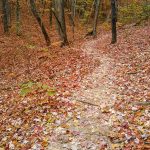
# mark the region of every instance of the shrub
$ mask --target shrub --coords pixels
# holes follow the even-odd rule
[[[123,24],[133,23],[138,22],[142,20],[146,20],[148,19],[150,14],[149,15],[150,9],[150,5],[143,3],[135,2],[133,2],[127,6],[120,6],[118,9],[118,21],[122,23]]]

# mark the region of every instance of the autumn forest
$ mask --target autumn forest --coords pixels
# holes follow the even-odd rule
[[[150,0],[0,0],[0,150],[150,150]]]

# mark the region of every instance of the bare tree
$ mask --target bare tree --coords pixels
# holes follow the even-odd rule
[[[44,25],[41,18],[38,13],[37,9],[36,8],[35,1],[34,0],[30,0],[31,10],[39,25],[41,29],[44,36],[46,42],[49,47],[50,43],[50,39]]]
[[[112,20],[112,42],[111,43],[113,44],[117,42],[117,31],[116,27],[117,17],[117,7],[116,9],[117,5],[116,0],[111,0],[111,8],[112,12],[111,10]]]
[[[76,0],[71,0],[71,10],[72,18],[74,18],[76,14]]]
[[[2,0],[3,16],[3,21],[4,31],[5,33],[9,31],[9,5],[8,0]]]
[[[62,41],[62,46],[67,45],[68,43],[67,35],[66,30],[65,14],[64,9],[64,0],[54,0],[54,6],[55,8],[53,12],[56,19],[57,25],[57,29]]]
[[[95,13],[94,18],[93,31],[93,36],[95,37],[97,33],[97,29],[96,31],[97,28],[98,18],[100,7],[100,0],[95,0]]]
[[[51,0],[49,4],[49,20],[50,28],[52,28],[52,18],[53,20],[52,11],[53,5],[53,1]]]
[[[20,5],[19,0],[16,0],[16,34],[19,35],[20,35]]]

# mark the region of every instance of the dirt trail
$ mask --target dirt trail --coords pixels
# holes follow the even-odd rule
[[[95,69],[93,73],[88,75],[82,80],[81,85],[80,91],[75,91],[73,95],[69,100],[74,101],[80,104],[80,106],[77,111],[77,119],[73,119],[68,122],[69,130],[75,133],[71,138],[67,136],[62,133],[63,129],[60,127],[60,134],[57,142],[51,143],[48,149],[65,150],[71,149],[74,150],[98,150],[104,146],[107,146],[108,149],[111,149],[110,141],[108,137],[112,134],[111,124],[112,126],[111,116],[108,115],[107,112],[113,105],[115,101],[115,86],[113,85],[113,81],[115,69],[113,69],[114,63],[112,59],[105,55],[100,54],[96,48],[93,47],[98,43],[101,42],[101,38],[96,40],[85,42],[81,47],[83,52],[91,56],[100,62],[100,66]],[[103,38],[107,38],[107,35],[103,37]],[[59,132],[57,128],[56,134]]]
[[[111,35],[105,33],[100,35],[97,39],[85,42],[80,48],[73,48],[67,47],[64,49],[57,48],[52,51],[43,51],[43,47],[35,47],[33,53],[32,45],[22,46],[21,44],[18,46],[20,49],[15,49],[16,45],[12,42],[10,45],[9,40],[2,39],[9,42],[9,49],[6,42],[3,46],[6,51],[2,50],[1,64],[2,68],[0,78],[2,79],[0,85],[3,89],[0,94],[0,118],[2,118],[0,122],[0,147],[10,147],[10,149],[26,149],[39,150],[43,149],[50,150],[95,150],[138,149],[149,149],[149,131],[150,123],[149,119],[150,81],[150,65],[149,30],[149,26],[126,29],[123,32],[119,30],[118,39],[118,43],[113,45],[109,43]],[[19,85],[28,79],[28,76],[36,81],[40,81],[45,84],[48,83],[50,87],[54,87],[58,88],[58,92],[54,97],[50,97],[39,89],[36,93],[34,91],[25,97],[19,95],[21,88],[17,86],[12,88],[14,84]],[[32,54],[32,57],[25,57],[26,55]],[[26,53],[22,53],[21,48]],[[40,51],[37,53],[37,48]]]

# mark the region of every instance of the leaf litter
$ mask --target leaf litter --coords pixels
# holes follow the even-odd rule
[[[1,69],[1,79],[0,116],[0,149],[24,149],[39,150],[43,149],[56,150],[66,150],[70,149],[75,150],[85,149],[96,150],[110,149],[115,150],[144,149],[149,149],[149,139],[150,115],[149,111],[150,89],[150,67],[149,55],[150,51],[148,34],[149,32],[149,27],[125,29],[125,32],[121,30],[119,32],[118,44],[112,45],[109,44],[110,33],[106,33],[94,40],[88,40],[84,42],[78,47],[68,49],[67,47],[64,52],[57,50],[51,56],[48,51],[39,51],[37,56],[36,46],[32,46],[32,51],[35,59],[29,58],[30,61],[23,67],[23,63],[14,64],[15,67],[11,68],[3,63]],[[51,88],[56,88],[56,94],[46,95],[47,89],[33,90],[32,92],[28,92],[26,96],[22,96],[18,94],[20,90],[18,83],[23,83],[33,78],[35,83],[39,82]],[[1,62],[5,62],[4,56]],[[23,54],[18,54],[18,58]],[[57,53],[61,54],[56,57]],[[22,76],[25,72],[26,76]],[[39,62],[39,64],[34,63]],[[29,64],[31,65],[29,69]]]

